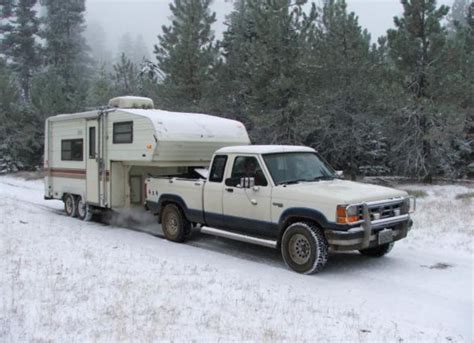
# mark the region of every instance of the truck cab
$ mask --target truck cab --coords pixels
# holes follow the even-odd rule
[[[414,200],[406,192],[381,186],[365,184],[343,180],[314,149],[302,146],[251,145],[220,148],[215,152],[207,174],[202,177],[183,177],[179,175],[171,175],[167,177],[149,177],[146,181],[146,207],[159,217],[165,236],[172,241],[183,242],[193,226],[199,227],[201,232],[280,249],[287,266],[298,272],[308,274],[320,271],[327,262],[329,249],[336,251],[358,250],[363,254],[376,257],[383,256],[391,250],[395,241],[405,238],[411,226],[410,212],[414,210]]]

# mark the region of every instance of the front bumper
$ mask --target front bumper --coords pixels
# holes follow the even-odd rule
[[[392,229],[392,242],[405,238],[413,223],[408,213],[392,217],[375,220],[371,221],[367,205],[364,207],[364,219],[361,225],[350,229],[346,231],[326,230],[325,235],[328,242],[332,249],[337,251],[354,250],[358,250],[373,247],[379,245],[379,232],[386,229]]]

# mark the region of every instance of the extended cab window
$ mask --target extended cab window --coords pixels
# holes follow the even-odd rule
[[[251,156],[239,156],[235,159],[232,171],[231,178],[225,183],[229,186],[236,186],[240,183],[240,179],[244,177],[251,177],[255,179],[255,186],[267,186],[268,184],[260,165],[255,157]]]
[[[119,144],[132,143],[133,141],[133,123],[134,122],[131,121],[127,122],[117,122],[113,124],[113,143],[115,144]]]
[[[62,140],[61,143],[61,160],[66,161],[83,161],[83,139],[70,139],[68,140]]]
[[[209,177],[209,181],[212,182],[222,182],[224,175],[225,168],[227,160],[227,155],[217,155],[219,156],[215,156]]]

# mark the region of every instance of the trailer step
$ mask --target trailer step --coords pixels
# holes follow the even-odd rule
[[[235,233],[227,231],[209,227],[203,226],[200,231],[202,233],[221,237],[249,243],[272,248],[276,248],[279,243],[275,240],[271,240],[254,237],[242,234]]]

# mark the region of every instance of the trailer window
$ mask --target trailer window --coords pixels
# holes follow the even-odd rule
[[[96,128],[94,127],[90,127],[89,130],[89,159],[95,159],[96,157]]]
[[[62,140],[61,143],[61,160],[66,161],[83,161],[83,139],[71,139],[69,140]]]
[[[217,155],[219,156],[215,156],[211,170],[209,176],[209,181],[211,182],[215,182],[219,183],[222,182],[224,174],[226,162],[227,162],[227,155]]]
[[[113,124],[113,143],[116,144],[132,143],[133,141],[133,123],[134,122],[131,121],[127,122],[118,122]]]

